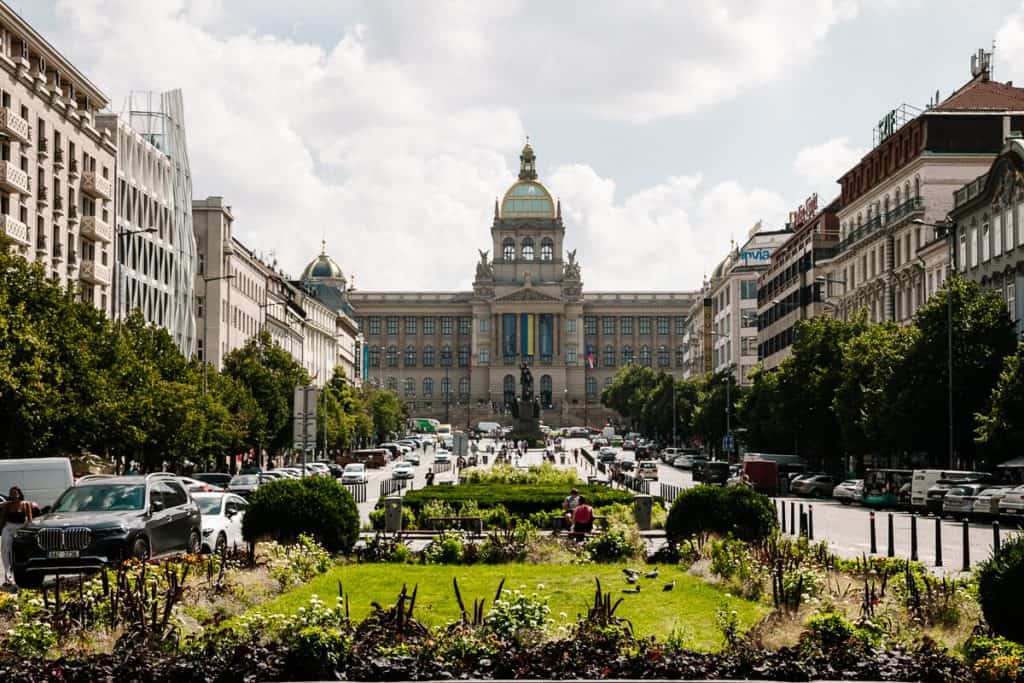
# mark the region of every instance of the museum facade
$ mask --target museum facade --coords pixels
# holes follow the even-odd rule
[[[585,292],[581,266],[574,251],[565,251],[565,231],[560,204],[537,178],[535,153],[528,143],[521,153],[519,178],[495,204],[490,249],[480,251],[471,292],[416,292],[348,291],[348,300],[354,308],[365,340],[365,380],[398,393],[409,404],[411,416],[433,418],[459,426],[492,419],[502,421],[516,395],[521,364],[531,367],[544,422],[549,425],[603,424],[609,412],[600,406],[600,392],[620,367],[635,363],[683,377],[685,317],[698,296],[696,292]]]

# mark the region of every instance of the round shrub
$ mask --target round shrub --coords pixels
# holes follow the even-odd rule
[[[801,636],[801,643],[806,646],[814,646],[827,651],[840,647],[848,643],[855,633],[855,628],[853,624],[840,615],[830,612],[812,616],[806,623],[805,630]]]
[[[1024,582],[1024,536],[1019,535],[1002,543],[999,552],[980,564],[976,571],[978,586],[979,601],[986,621],[995,633],[1020,643],[1024,643],[1024,601],[1020,600],[1019,591]]]
[[[700,485],[682,492],[675,499],[665,524],[666,533],[673,541],[678,542],[695,537],[702,542],[709,534],[730,535],[741,540],[750,542],[763,540],[771,535],[778,525],[774,507],[769,497],[745,487],[725,487]]]
[[[283,543],[293,543],[302,534],[309,535],[331,553],[349,553],[358,538],[359,518],[355,502],[348,490],[333,478],[315,476],[298,479],[277,479],[259,487],[252,496],[243,521],[243,536],[250,543],[263,539],[271,539]]]

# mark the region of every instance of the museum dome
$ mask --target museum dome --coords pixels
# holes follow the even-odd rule
[[[342,271],[339,265],[331,258],[326,253],[326,242],[322,242],[322,250],[321,254],[307,265],[302,274],[301,280],[304,282],[327,281],[339,281],[344,284],[345,279]]]
[[[543,218],[552,219],[556,218],[556,210],[555,203],[547,189],[537,179],[535,162],[536,158],[531,146],[528,142],[524,147],[520,156],[521,164],[519,176],[519,180],[508,189],[502,201],[500,214],[502,219],[517,218]]]

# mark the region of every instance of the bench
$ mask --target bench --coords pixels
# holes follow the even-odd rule
[[[431,529],[436,531],[438,522],[458,522],[459,529],[472,531],[479,535],[483,535],[483,520],[482,516],[443,516],[441,517],[432,517],[427,519]],[[466,522],[469,522],[469,529],[466,528]]]
[[[562,531],[571,533],[571,525],[567,524],[564,518],[564,513],[560,514],[552,515],[552,522],[551,526],[552,532],[556,535]],[[594,515],[592,531],[589,535],[599,535],[603,534],[607,531],[608,523],[607,517]]]

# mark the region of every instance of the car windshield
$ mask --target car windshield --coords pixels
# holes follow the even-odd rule
[[[362,464],[350,464],[345,466],[345,472],[359,472],[363,471],[364,467]]]
[[[232,479],[229,486],[246,486],[257,485],[259,482],[259,477],[256,475],[239,475]]]
[[[220,512],[223,497],[219,496],[214,497],[195,497],[194,499],[197,503],[202,514],[219,514]]]
[[[59,498],[52,508],[53,512],[121,511],[138,510],[143,509],[145,502],[145,486],[141,484],[99,484],[95,485],[80,486],[69,489]]]
[[[958,486],[950,489],[947,495],[954,496],[958,496],[969,495],[972,493],[972,489],[968,487]]]

